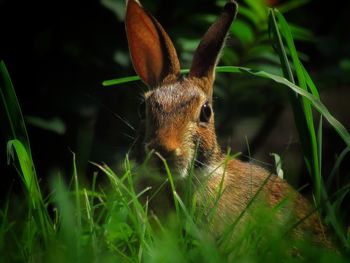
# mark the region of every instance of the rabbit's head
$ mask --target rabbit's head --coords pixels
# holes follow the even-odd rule
[[[232,0],[225,5],[223,12],[216,22],[208,29],[195,52],[193,60],[188,76],[184,77],[180,75],[180,65],[174,45],[167,34],[157,20],[143,9],[139,2],[135,0],[128,0],[126,18],[126,30],[131,57],[135,70],[145,84],[150,87],[150,91],[146,92],[144,96],[145,102],[145,129],[144,148],[146,152],[153,150],[164,158],[184,176],[196,152],[196,165],[203,166],[210,166],[221,157],[220,149],[217,144],[214,125],[214,114],[212,108],[213,83],[215,75],[215,69],[220,52],[231,24],[236,14],[237,6]]]

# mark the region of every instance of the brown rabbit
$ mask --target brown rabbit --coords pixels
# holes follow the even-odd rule
[[[234,220],[245,209],[252,198],[261,188],[260,199],[265,201],[269,207],[273,207],[289,197],[292,201],[292,207],[297,221],[303,219],[299,225],[293,230],[295,235],[301,237],[308,233],[314,241],[329,247],[333,246],[324,233],[324,228],[317,213],[312,213],[313,209],[307,200],[289,186],[287,182],[258,166],[233,159],[224,165],[226,157],[221,151],[217,142],[214,124],[213,100],[212,96],[215,71],[219,56],[229,29],[237,11],[237,4],[231,0],[226,4],[222,13],[216,22],[208,29],[195,52],[192,64],[188,76],[184,77],[180,75],[180,65],[176,51],[169,37],[157,20],[143,9],[140,3],[135,0],[129,0],[127,4],[126,21],[126,30],[131,57],[135,70],[143,82],[152,89],[144,94],[146,110],[144,148],[146,152],[153,150],[166,159],[169,164],[179,173],[181,177],[186,177],[192,158],[196,157],[196,166],[209,176],[202,180],[207,182],[205,189],[200,195],[203,200],[215,200],[218,190],[222,188],[222,193],[217,206],[216,231],[223,225],[221,221]],[[282,211],[278,217],[283,218]]]

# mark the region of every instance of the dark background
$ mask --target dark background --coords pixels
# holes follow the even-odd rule
[[[72,152],[76,153],[79,176],[89,179],[93,170],[87,161],[102,162],[115,166],[122,162],[136,134],[122,119],[137,129],[138,121],[137,111],[144,85],[139,82],[113,87],[102,87],[102,81],[134,74],[129,58],[123,22],[124,1],[28,1],[0,0],[0,59],[5,62],[12,79],[24,115],[28,121],[27,125],[34,160],[42,185],[46,185],[50,174],[60,171],[70,179],[72,167]],[[219,139],[224,149],[228,146],[232,148],[232,152],[243,152],[242,159],[246,160],[252,157],[268,168],[273,169],[273,160],[269,153],[274,152],[282,155],[286,178],[297,187],[310,182],[304,164],[290,109],[285,94],[281,87],[273,87],[270,83],[246,85],[250,81],[239,76],[222,74],[218,78],[215,96],[215,106]],[[337,119],[350,129],[350,65],[349,16],[346,1],[330,2],[314,0],[286,14],[287,20],[311,31],[314,35],[313,41],[297,42],[297,49],[307,56],[304,63],[320,90],[322,99]],[[142,3],[160,21],[175,43],[184,67],[189,67],[186,50],[181,48],[179,39],[199,39],[210,23],[199,23],[194,17],[201,14],[219,14],[220,9],[214,1],[146,1]],[[325,122],[324,137],[324,173],[326,178],[332,168],[339,153],[344,149],[346,145]],[[6,137],[2,137],[0,146],[1,193],[6,194],[10,187],[16,191],[20,189],[17,175],[6,163]],[[338,184],[348,183],[350,163],[348,157],[341,166]],[[47,128],[56,118],[60,122],[52,129]],[[234,35],[228,42],[228,46],[235,47]],[[287,1],[268,1],[269,4],[280,4]],[[237,65],[245,66],[244,60],[240,58]],[[233,91],[224,88],[231,85]],[[45,124],[37,124],[38,119]],[[246,139],[250,146],[248,152]]]

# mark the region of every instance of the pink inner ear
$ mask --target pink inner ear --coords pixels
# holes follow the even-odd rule
[[[136,72],[145,83],[151,86],[156,85],[160,78],[162,73],[163,63],[164,59],[158,32],[152,20],[137,2],[128,0],[128,3],[126,17],[126,28],[130,52],[133,64]]]

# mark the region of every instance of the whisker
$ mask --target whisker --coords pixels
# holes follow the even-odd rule
[[[195,163],[199,164],[204,167],[206,168],[210,168],[211,166],[196,159],[195,158]]]
[[[122,133],[122,135],[133,140],[137,137],[130,135],[126,133]]]
[[[90,95],[87,96],[91,99],[91,97],[94,101],[96,103],[104,109],[110,113],[115,117],[122,121],[125,125],[134,131],[136,131],[136,129],[129,123],[128,122],[128,121],[124,119],[119,115],[114,112],[108,107],[100,101]]]
[[[111,112],[113,115],[115,117],[120,120],[128,127],[134,131],[136,131],[136,130],[127,120],[123,118],[119,115],[114,112],[111,111]]]

